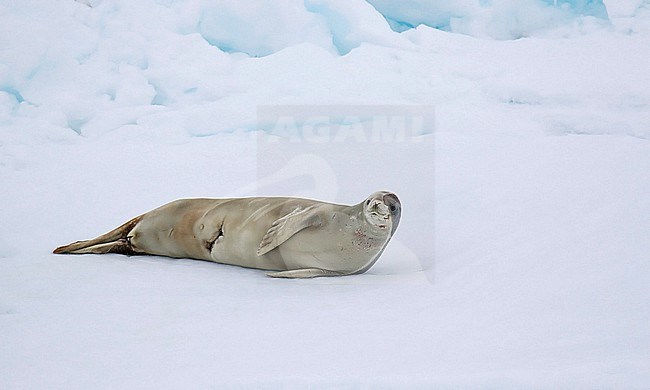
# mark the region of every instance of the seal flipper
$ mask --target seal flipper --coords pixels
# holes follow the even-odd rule
[[[320,215],[316,211],[316,206],[311,206],[304,209],[297,208],[290,213],[280,218],[273,223],[261,241],[256,255],[260,256],[263,255],[282,244],[299,231],[308,227],[319,225],[321,221]]]
[[[275,278],[311,278],[325,276],[341,276],[346,275],[345,273],[315,268],[304,268],[306,269],[301,269],[273,272],[267,273],[267,276]]]
[[[79,241],[56,248],[52,253],[59,254],[84,254],[93,253],[97,254],[114,253],[125,254],[129,255],[133,254],[137,254],[133,249],[128,239],[128,235],[142,218],[143,214],[134,218],[105,234],[90,240]]]
[[[61,253],[80,254],[105,254],[112,253],[121,254],[129,256],[143,254],[134,250],[132,246],[128,237],[125,239],[121,239],[114,241],[94,245],[68,252],[63,252]]]

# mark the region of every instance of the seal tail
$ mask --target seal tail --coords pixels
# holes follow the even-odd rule
[[[143,215],[141,215],[132,219],[107,233],[90,240],[77,241],[73,243],[56,248],[52,253],[59,254],[82,254],[95,253],[100,254],[107,253],[136,254],[128,240],[127,235],[135,226],[142,219]]]

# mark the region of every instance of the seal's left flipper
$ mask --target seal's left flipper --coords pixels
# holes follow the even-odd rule
[[[301,230],[313,226],[318,226],[321,222],[321,218],[317,211],[316,207],[312,206],[301,210],[299,208],[273,222],[273,223],[261,241],[257,253],[258,256],[263,255],[282,244],[292,236]]]
[[[267,273],[267,276],[275,278],[311,278],[325,276],[341,276],[345,275],[344,273],[326,270],[315,268],[308,268],[302,269],[283,271]]]

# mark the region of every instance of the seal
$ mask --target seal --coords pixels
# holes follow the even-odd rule
[[[397,196],[391,192],[377,191],[357,205],[342,205],[301,198],[277,197],[260,197],[217,199],[200,198],[176,200],[132,219],[111,231],[94,239],[75,242],[55,249],[55,254],[98,254],[115,253],[129,255],[156,255],[180,258],[189,258],[273,271],[269,276],[287,278],[308,278],[322,276],[341,276],[366,272],[378,259],[398,227],[401,215],[401,204]]]

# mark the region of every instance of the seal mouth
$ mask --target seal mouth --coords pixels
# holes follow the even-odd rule
[[[364,213],[368,222],[377,228],[383,230],[385,229],[394,232],[398,225],[401,215],[401,204],[398,198],[394,193],[386,191],[378,191],[367,198],[364,202]]]
[[[383,229],[387,229],[391,222],[390,223],[391,214],[389,206],[384,203],[383,200],[375,198],[376,199],[369,199],[366,203],[366,212],[373,224],[379,228]]]

